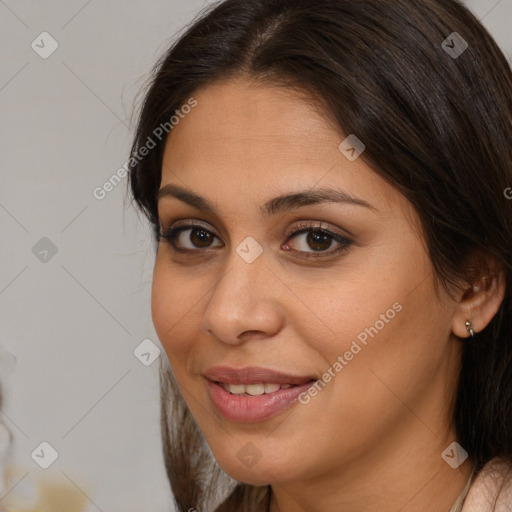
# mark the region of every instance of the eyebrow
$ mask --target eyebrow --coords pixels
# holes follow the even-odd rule
[[[262,216],[267,217],[306,206],[328,202],[346,204],[364,207],[378,212],[376,208],[366,201],[356,197],[345,191],[327,187],[310,190],[298,191],[278,196],[268,201],[260,207],[260,212]],[[199,210],[213,214],[217,214],[215,206],[205,198],[186,188],[173,184],[167,184],[159,189],[156,198],[157,202],[164,197],[173,197]]]

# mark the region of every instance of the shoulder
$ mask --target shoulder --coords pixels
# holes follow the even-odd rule
[[[485,465],[479,473],[475,476],[465,500],[462,512],[510,512],[512,505],[512,465],[504,460],[499,458],[495,458]]]

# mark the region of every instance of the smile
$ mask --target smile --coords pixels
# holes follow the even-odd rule
[[[316,382],[317,378],[309,376],[295,376],[262,368],[246,368],[238,369],[227,367],[215,367],[204,373],[210,400],[218,412],[226,419],[237,422],[248,423],[262,421],[278,415],[296,402],[300,394],[305,391]]]
[[[290,384],[265,383],[249,384],[246,385],[242,384],[232,384],[219,382],[218,384],[222,385],[226,391],[230,392],[231,394],[240,395],[246,394],[252,396],[257,396],[265,394],[271,394],[281,389],[288,389],[294,386]]]

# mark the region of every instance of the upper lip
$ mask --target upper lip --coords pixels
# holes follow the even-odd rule
[[[273,370],[260,367],[250,367],[236,368],[225,366],[218,366],[209,369],[203,374],[207,379],[215,382],[219,382],[231,384],[245,384],[268,383],[285,384],[300,385],[316,379],[312,376],[300,376],[288,374]]]

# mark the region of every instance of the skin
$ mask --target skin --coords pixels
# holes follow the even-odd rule
[[[442,288],[436,297],[433,272],[413,206],[360,159],[349,161],[337,148],[345,136],[302,96],[289,90],[240,79],[211,84],[193,94],[199,104],[171,132],[164,153],[161,186],[173,184],[188,188],[215,204],[217,214],[206,213],[170,196],[160,198],[158,208],[162,229],[196,220],[212,234],[202,246],[195,231],[183,231],[175,243],[198,252],[188,255],[177,252],[163,239],[156,257],[152,294],[152,312],[155,328],[172,366],[181,391],[220,466],[235,479],[255,485],[272,484],[272,512],[341,510],[351,512],[371,510],[413,512],[448,511],[464,486],[472,469],[470,458],[454,470],[440,456],[456,438],[451,417],[462,344],[468,336],[464,323],[470,318],[476,333],[485,327],[498,310],[505,288],[499,276],[464,286],[453,302]],[[272,419],[247,425],[223,419],[210,401],[202,373],[213,366],[262,366],[297,375],[314,375],[319,379],[364,329],[374,325],[398,301],[402,308],[307,405],[296,403]],[[312,205],[266,218],[258,212],[261,205],[277,195],[326,186],[336,187],[370,203],[374,209],[348,204],[326,203]],[[299,221],[310,221],[352,241],[345,252],[325,255],[340,244],[329,238],[322,252],[302,234],[291,237]],[[252,236],[264,252],[250,265],[235,250],[247,236]],[[262,456],[255,466],[246,468],[236,453],[250,441]],[[316,260],[303,255],[321,253]]]

